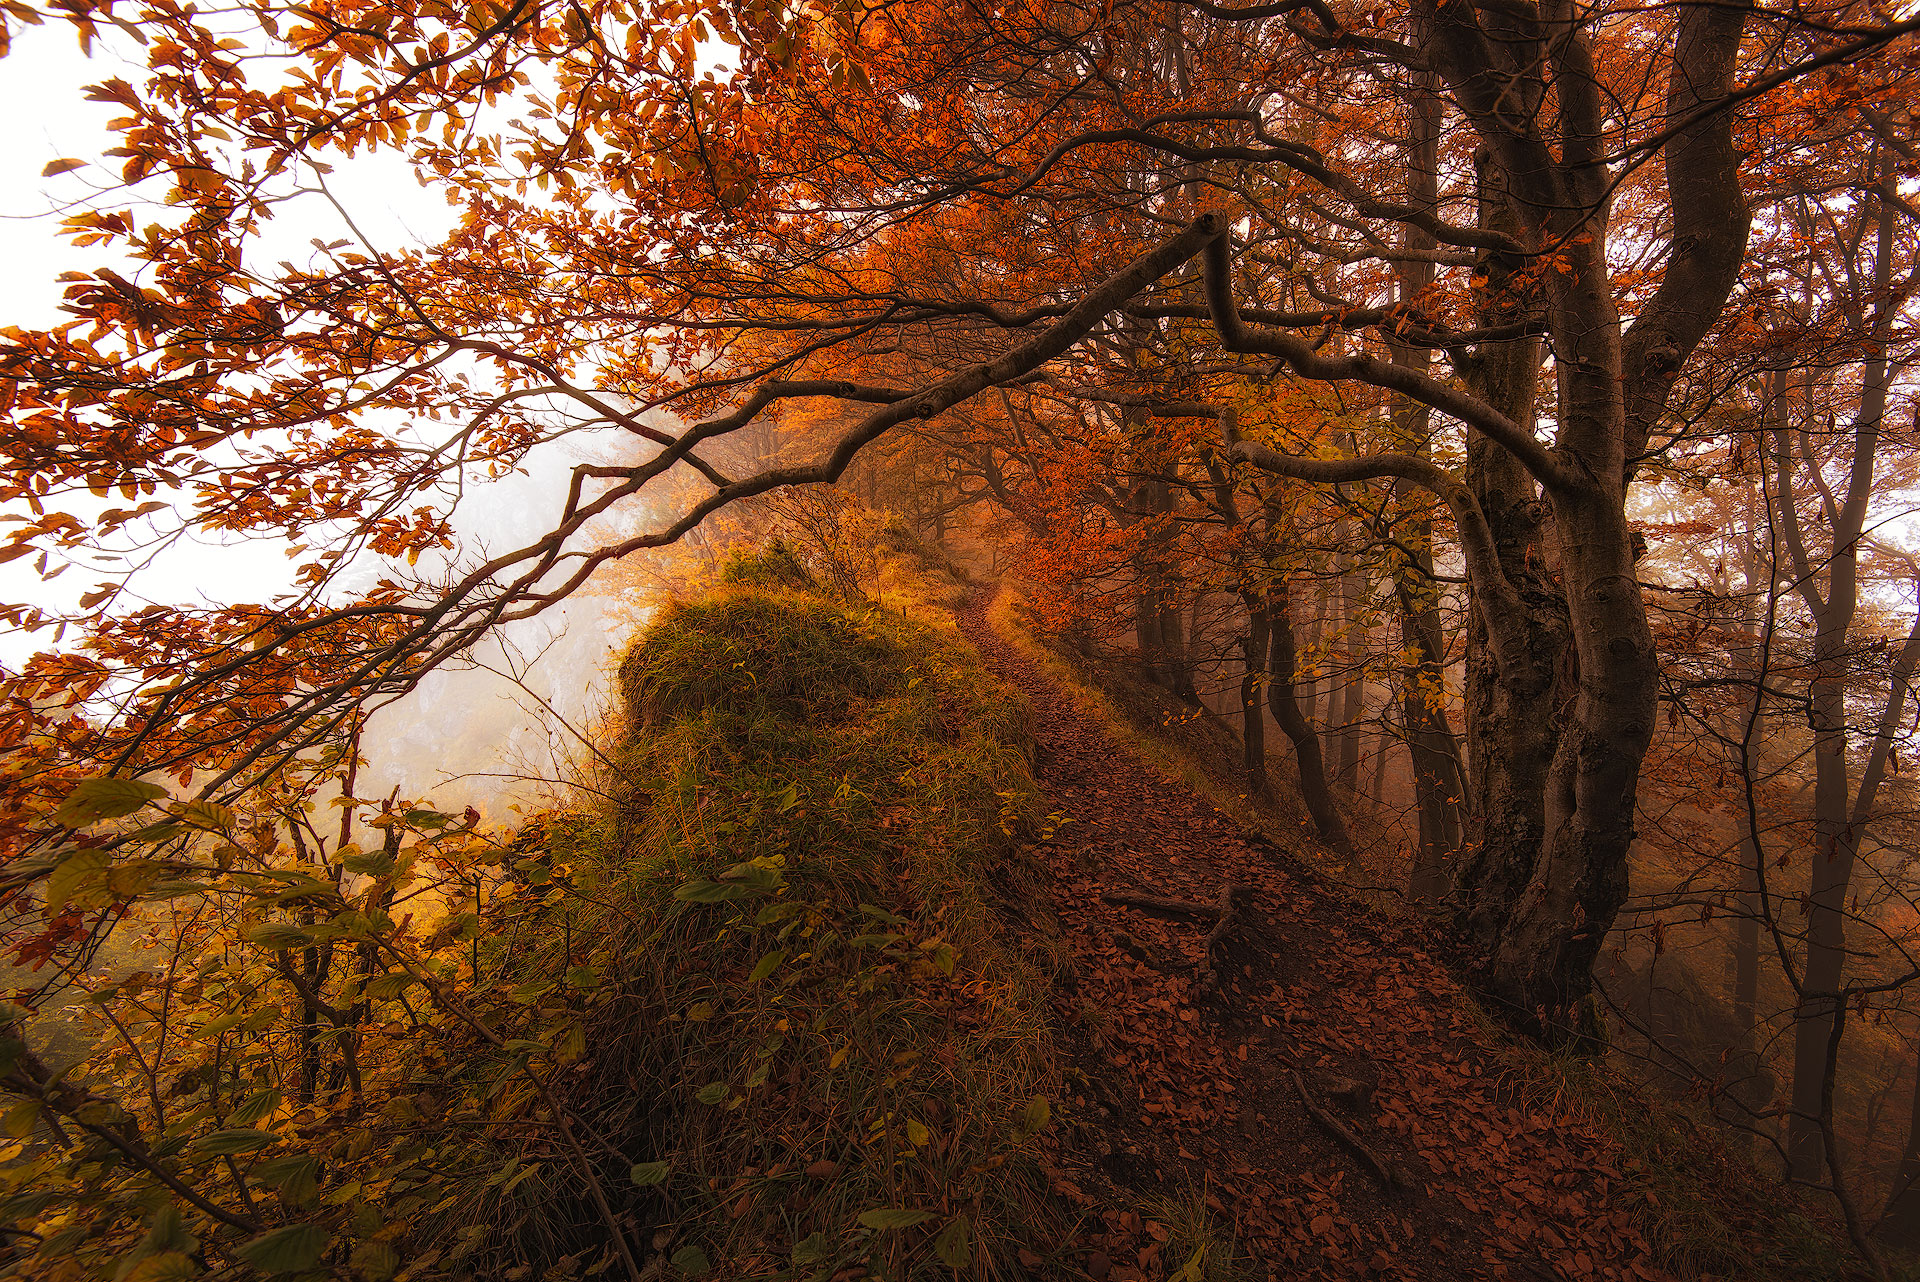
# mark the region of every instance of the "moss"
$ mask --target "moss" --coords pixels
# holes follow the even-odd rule
[[[1034,1164],[1057,1078],[1045,998],[1052,962],[1043,943],[1012,937],[1002,924],[1009,899],[1035,894],[1010,840],[1036,811],[1021,704],[936,626],[873,606],[833,601],[754,569],[666,615],[625,657],[619,674],[627,721],[596,789],[607,803],[543,822],[528,863],[570,887],[511,968],[540,1020],[576,1023],[581,1054],[563,1073],[569,1105],[605,1155],[599,1169],[650,1268],[736,1277],[825,1277],[855,1264],[884,1277],[984,1277],[1009,1270],[1022,1246],[1058,1240],[1067,1231]],[[475,1189],[441,1213],[439,1233],[466,1251],[467,1267],[490,1276],[592,1261],[607,1236],[574,1169],[556,1161],[507,1191]],[[499,1075],[495,1057],[463,1070],[468,1091]],[[489,1144],[465,1155],[468,1166],[498,1170],[503,1154]]]
[[[897,638],[884,636],[860,616],[822,598],[803,593],[770,591],[756,585],[727,591],[675,608],[622,660],[617,681],[631,730],[645,734],[683,717],[708,714],[752,722],[767,717],[802,721],[842,719],[855,705],[885,696],[910,678],[904,665],[912,661]]]

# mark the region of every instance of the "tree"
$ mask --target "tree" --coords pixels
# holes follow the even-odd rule
[[[1657,7],[1415,3],[1389,12],[1333,4],[909,5],[797,11],[734,3],[543,5],[525,1],[456,11],[439,5],[252,8],[237,35],[194,12],[157,6],[140,17],[150,77],[90,91],[124,108],[118,179],[65,223],[75,242],[118,257],[68,286],[71,323],[0,337],[10,461],[0,496],[31,511],[0,556],[63,558],[221,529],[300,548],[296,593],[272,607],[130,613],[132,567],[84,595],[67,622],[97,619],[106,650],[9,678],[12,697],[91,697],[137,683],[156,693],[120,706],[93,759],[116,774],[168,769],[226,798],[319,742],[352,708],[399,693],[496,626],[545,609],[620,555],[675,542],[716,511],[784,486],[837,480],[870,445],[1001,389],[1055,374],[1099,386],[1124,352],[1184,363],[1154,394],[1196,381],[1201,366],[1387,394],[1403,446],[1310,458],[1251,435],[1218,443],[1231,464],[1317,485],[1385,479],[1430,491],[1447,509],[1472,596],[1472,852],[1458,872],[1461,936],[1483,986],[1513,1021],[1548,1037],[1584,1036],[1589,964],[1622,899],[1638,772],[1652,731],[1657,674],[1625,499],[1690,356],[1723,314],[1747,241],[1737,120],[1795,79],[1877,54],[1913,33],[1915,21],[1688,3]],[[468,477],[514,466],[540,441],[589,427],[625,433],[642,453],[634,463],[580,466],[547,534],[514,550],[450,560],[447,504]],[[460,207],[460,225],[440,246],[391,250],[367,243],[328,187],[327,170],[367,148],[398,151]],[[811,456],[724,462],[726,439],[790,404],[835,405],[834,435]],[[368,632],[280,698],[214,717],[215,695],[342,623]],[[346,233],[301,264],[267,267],[258,250],[282,207],[295,199],[336,210]],[[654,500],[641,532],[589,541],[595,520]],[[351,593],[344,576],[367,553],[390,561],[376,588]],[[16,627],[57,627],[60,612],[23,602],[3,612]],[[15,850],[59,848],[64,835],[27,817]],[[49,11],[93,39],[104,14]],[[1628,250],[1654,246],[1654,268],[1618,270]],[[98,509],[86,493],[162,506]]]

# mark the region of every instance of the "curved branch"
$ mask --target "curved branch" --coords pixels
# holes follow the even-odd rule
[[[1282,331],[1247,326],[1232,298],[1230,243],[1225,233],[1206,246],[1203,256],[1205,294],[1210,318],[1229,352],[1278,356],[1300,375],[1320,381],[1358,380],[1402,395],[1446,413],[1509,450],[1546,488],[1557,490],[1570,487],[1575,479],[1544,444],[1502,413],[1478,399],[1428,375],[1369,356],[1322,356],[1307,339]]]
[[[1316,459],[1284,454],[1269,447],[1240,439],[1229,437],[1224,451],[1227,458],[1282,477],[1323,484],[1338,484],[1397,477],[1425,488],[1445,503],[1453,516],[1476,605],[1490,634],[1497,661],[1510,672],[1526,659],[1526,635],[1515,623],[1524,616],[1521,600],[1502,569],[1493,533],[1471,488],[1449,471],[1423,458],[1391,452],[1347,459]]]

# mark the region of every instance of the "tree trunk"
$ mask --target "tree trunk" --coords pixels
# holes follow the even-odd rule
[[[1916,1064],[1915,1079],[1908,1134],[1888,1201],[1874,1230],[1874,1237],[1908,1251],[1920,1250],[1920,1064]]]
[[[1248,633],[1240,641],[1244,665],[1240,690],[1243,740],[1243,766],[1249,790],[1254,796],[1264,798],[1271,795],[1271,785],[1267,769],[1264,733],[1266,712],[1261,687],[1270,641],[1270,630],[1261,612],[1251,610]]]
[[[1457,743],[1446,713],[1445,646],[1431,551],[1431,525],[1424,515],[1401,521],[1402,543],[1412,550],[1412,564],[1397,563],[1394,579],[1407,660],[1401,678],[1402,707],[1412,765],[1419,835],[1408,891],[1415,903],[1435,903],[1448,888],[1463,838],[1462,810],[1465,799]],[[1442,109],[1435,75],[1420,73],[1408,94],[1407,195],[1409,205],[1428,212],[1438,210],[1439,141]],[[1417,256],[1437,249],[1437,241],[1423,228],[1405,222],[1402,242],[1415,255],[1394,263],[1399,302],[1412,307],[1436,278],[1435,263]],[[1430,454],[1431,408],[1408,398],[1395,398],[1393,414],[1400,449],[1424,457]],[[1383,332],[1392,364],[1425,375],[1431,366],[1430,349],[1402,342],[1389,330]],[[1402,498],[1413,498],[1411,487],[1403,481],[1395,486]]]
[[[1296,648],[1289,614],[1285,581],[1250,613],[1260,616],[1251,629],[1256,636],[1264,627],[1269,636],[1267,694],[1273,717],[1294,746],[1303,800],[1322,843],[1341,856],[1351,858],[1351,843],[1327,782],[1320,738],[1302,711],[1295,686]]]
[[[1761,933],[1764,908],[1762,903],[1758,863],[1761,855],[1749,833],[1740,839],[1741,885],[1739,898],[1740,915],[1736,925],[1733,952],[1733,1014],[1736,1025],[1748,1031],[1756,1027]]]
[[[1826,1081],[1828,1050],[1846,959],[1846,901],[1859,838],[1849,820],[1852,798],[1846,760],[1847,734],[1844,688],[1845,637],[1823,630],[1816,638],[1809,718],[1814,733],[1815,817],[1804,966],[1794,1032],[1794,1074],[1788,1130],[1788,1163],[1794,1178],[1816,1183],[1824,1172],[1824,1139],[1819,1122],[1828,1088]]]

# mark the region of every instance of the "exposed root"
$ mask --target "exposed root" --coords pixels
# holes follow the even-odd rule
[[[1322,1128],[1364,1165],[1386,1191],[1395,1192],[1403,1190],[1408,1182],[1399,1173],[1389,1166],[1328,1110],[1314,1100],[1299,1072],[1295,1070],[1290,1074],[1303,1105],[1309,1114]]]
[[[1102,895],[1103,901],[1168,916],[1214,919],[1222,915],[1221,903],[1205,903],[1124,892],[1109,892]]]

